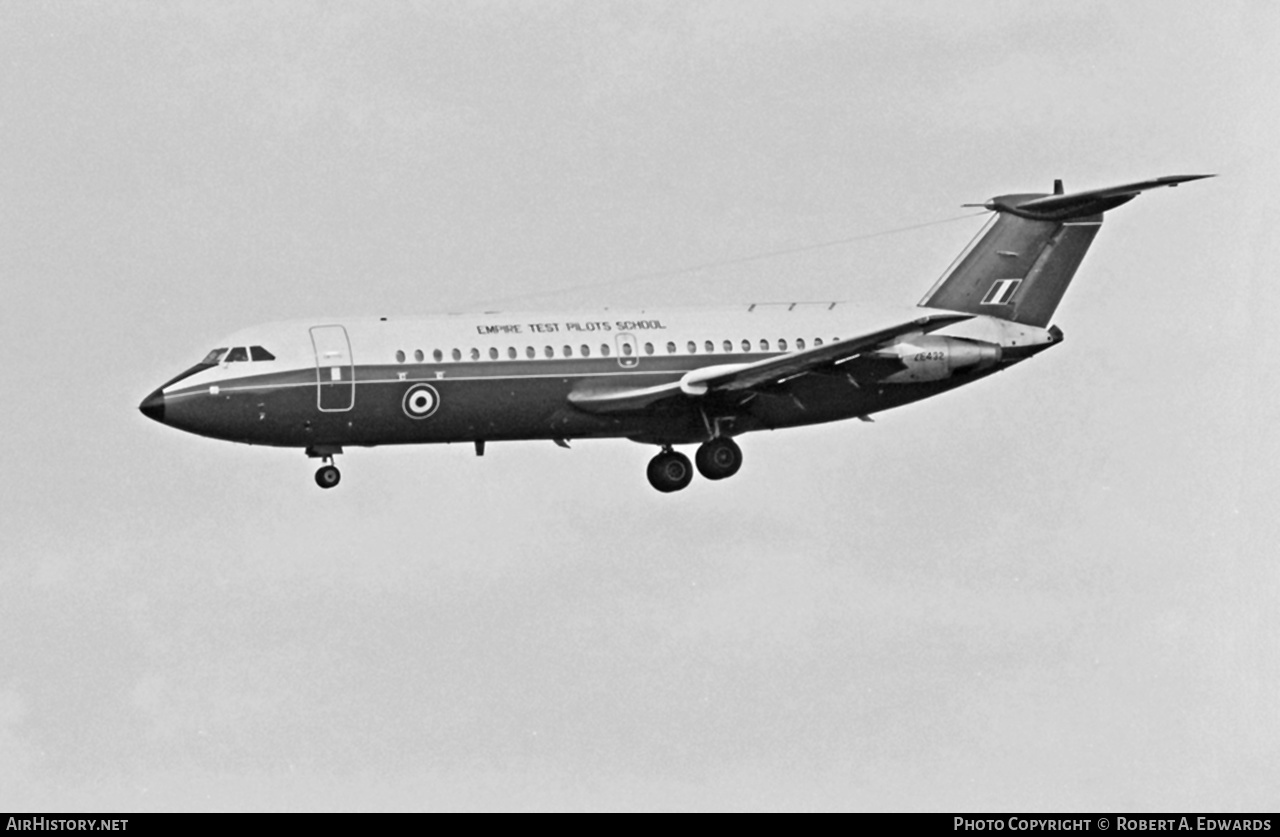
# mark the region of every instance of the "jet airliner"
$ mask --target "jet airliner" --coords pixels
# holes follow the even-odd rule
[[[710,481],[737,474],[744,458],[735,438],[750,432],[861,418],[926,398],[999,372],[1063,341],[1063,333],[1050,319],[1108,212],[1143,192],[1212,176],[1183,174],[1065,195],[1059,180],[1052,194],[1007,194],[986,201],[990,220],[913,310],[879,311],[850,303],[763,303],[724,309],[648,308],[628,311],[486,312],[414,318],[334,318],[275,323],[247,329],[224,339],[198,363],[149,394],[139,406],[145,416],[184,431],[241,443],[299,448],[323,462],[314,479],[325,489],[341,480],[333,458],[349,447],[454,442],[473,443],[479,456],[489,441],[548,440],[563,446],[576,439],[625,438],[661,449],[648,465],[648,481],[662,493],[689,486],[695,470]],[[698,445],[692,464],[676,445]]]

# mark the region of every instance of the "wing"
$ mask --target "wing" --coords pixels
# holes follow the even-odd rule
[[[797,352],[780,355],[752,363],[708,366],[692,370],[676,381],[643,388],[620,386],[576,390],[567,397],[574,406],[592,413],[630,412],[644,409],[668,398],[697,398],[716,393],[746,393],[779,384],[801,375],[834,367],[906,334],[930,332],[972,318],[971,314],[937,314],[920,317],[905,323],[866,334]]]

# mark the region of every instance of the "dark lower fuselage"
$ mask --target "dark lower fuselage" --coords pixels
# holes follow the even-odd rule
[[[732,436],[750,431],[822,423],[871,414],[925,398],[984,376],[1005,366],[922,384],[881,384],[859,379],[855,369],[810,374],[746,397],[698,400],[678,399],[637,414],[592,413],[574,406],[568,396],[581,388],[644,387],[675,381],[698,365],[685,358],[645,358],[632,369],[622,369],[615,358],[524,361],[493,361],[350,366],[338,381],[313,366],[222,379],[216,384],[171,385],[149,415],[179,429],[211,437],[251,444],[311,448],[533,439],[624,438],[660,444],[705,442],[714,432]],[[762,355],[717,355],[716,363],[750,363]]]

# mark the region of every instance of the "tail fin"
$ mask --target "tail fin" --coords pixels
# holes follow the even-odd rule
[[[1126,185],[1063,195],[1060,181],[1056,181],[1053,195],[1029,194],[1005,195],[991,199],[983,205],[996,213],[918,305],[922,306],[990,316],[1038,327],[1047,326],[1071,280],[1100,227],[1104,212],[1130,201],[1143,191],[1208,177],[1213,175],[1167,176]]]

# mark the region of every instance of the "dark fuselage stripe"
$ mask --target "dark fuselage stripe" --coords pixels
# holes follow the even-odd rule
[[[544,363],[539,361],[480,361],[440,366],[419,365],[390,366],[383,364],[355,368],[355,381],[319,381],[316,367],[303,367],[271,374],[229,379],[168,393],[167,397],[176,398],[207,394],[213,386],[220,392],[242,392],[316,386],[321,383],[328,386],[445,381],[451,382],[516,380],[650,376],[678,377],[704,366],[750,362],[774,355],[768,354],[755,355],[724,355],[713,358],[716,362],[689,366],[687,356],[678,358],[646,358],[645,368],[629,368],[620,366],[614,360],[561,362],[566,368],[558,372],[525,372],[514,374],[513,369]],[[494,370],[493,374],[474,374],[482,364]],[[608,363],[608,371],[587,371],[582,368],[588,363],[597,370]],[[450,374],[455,369],[466,369],[468,374]],[[659,364],[666,368],[654,369]]]

